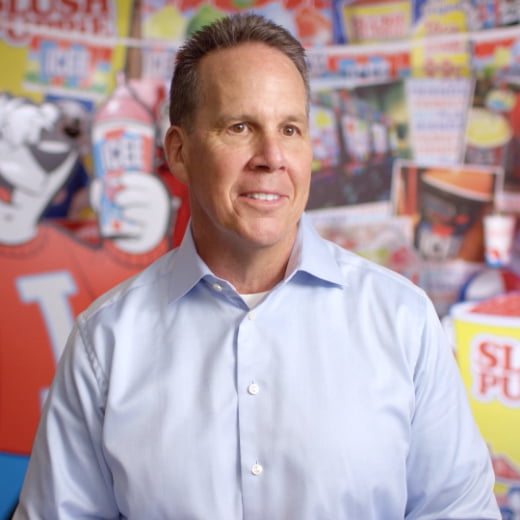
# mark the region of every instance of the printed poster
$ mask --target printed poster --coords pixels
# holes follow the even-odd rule
[[[450,77],[469,76],[471,72],[471,60],[469,34],[471,23],[467,10],[461,8],[461,2],[457,0],[415,0],[414,5],[414,16],[412,34],[411,64],[413,77]]]
[[[488,29],[516,24],[520,21],[520,4],[519,0],[472,0],[469,2],[470,14],[473,19],[474,30]],[[468,8],[467,3],[465,8]]]
[[[430,165],[407,161],[395,161],[392,188],[392,197],[393,213],[397,215],[406,215],[412,218],[414,227],[414,244],[423,259],[440,262],[457,259],[473,262],[483,262],[483,248],[482,217],[493,210],[495,199],[502,189],[503,171],[500,167],[461,164],[455,165]]]
[[[388,82],[410,77],[410,57],[409,46],[403,42],[390,42],[384,45],[343,46],[315,47],[307,50],[311,78],[314,84],[319,84],[322,79],[324,84],[332,79],[341,80],[343,86],[353,86]]]
[[[124,68],[125,47],[118,43],[118,38],[127,38],[133,2],[122,0],[106,0],[102,2],[90,0],[79,0],[75,2],[63,2],[56,0],[45,2],[6,2],[0,4],[1,17],[0,24],[0,53],[2,57],[3,72],[0,81],[0,91],[15,95],[23,95],[40,102],[45,95],[64,96],[94,102],[104,99],[112,88],[114,71]]]
[[[463,285],[471,275],[482,269],[484,248],[483,241],[482,216],[493,210],[495,198],[500,191],[503,172],[500,168],[460,164],[451,166],[421,164],[410,161],[395,161],[392,191],[392,211],[395,216],[407,216],[411,219],[414,247],[421,259],[420,285],[429,295],[439,316],[444,316],[458,299]]]
[[[498,70],[493,74],[478,76],[475,83],[473,99],[468,115],[465,134],[465,149],[464,162],[471,164],[479,164],[502,167],[504,171],[504,181],[503,190],[496,202],[497,210],[509,212],[520,212],[520,85],[515,76],[509,76]]]
[[[308,209],[317,209],[341,206],[348,206],[361,211],[363,207],[377,205],[386,211],[389,205],[393,162],[396,157],[409,157],[408,122],[403,82],[391,82],[386,84],[357,87],[352,89],[331,87],[313,90],[312,96],[310,129],[314,158]]]
[[[477,76],[481,78],[490,78],[496,75],[514,80],[520,76],[520,27],[512,27],[510,28],[504,28],[497,31],[486,31],[475,34],[473,39],[472,48],[472,68]]]
[[[429,164],[457,164],[463,161],[466,120],[473,93],[473,80],[468,78],[408,78],[406,82],[406,97],[408,109],[410,129],[410,139],[414,161]]]
[[[363,43],[404,39],[409,36],[412,18],[412,2],[405,0],[375,0],[371,2],[360,0],[333,0],[337,19],[336,28],[336,42],[341,43]]]

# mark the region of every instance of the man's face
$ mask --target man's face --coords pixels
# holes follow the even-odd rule
[[[259,43],[247,43],[237,47],[212,52],[199,63],[200,91],[200,103],[190,132],[184,129],[175,131],[183,142],[177,160],[182,163],[180,169],[173,166],[174,172],[189,185],[191,197],[192,227],[198,248],[214,251],[221,247],[258,248],[284,245],[286,250],[293,243],[299,218],[307,202],[310,182],[312,154],[309,136],[305,85],[295,65],[281,52]]]

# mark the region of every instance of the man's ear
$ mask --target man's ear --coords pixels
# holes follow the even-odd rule
[[[188,178],[185,164],[184,151],[185,134],[181,127],[171,125],[166,134],[164,142],[164,148],[167,161],[170,170],[177,179],[182,183],[187,184]]]

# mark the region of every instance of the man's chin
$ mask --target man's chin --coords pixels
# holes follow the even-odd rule
[[[278,223],[268,224],[264,223],[262,224],[256,224],[249,227],[238,233],[245,245],[249,245],[253,249],[263,250],[270,249],[283,248],[288,244],[292,244],[296,235],[297,226],[295,225],[288,228],[282,228]]]

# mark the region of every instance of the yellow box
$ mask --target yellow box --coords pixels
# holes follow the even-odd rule
[[[506,519],[509,511],[514,515],[519,510],[520,494],[520,316],[507,316],[494,314],[475,312],[476,303],[472,302],[455,304],[450,312],[453,322],[457,359],[475,419],[491,452],[496,479],[495,493]]]

